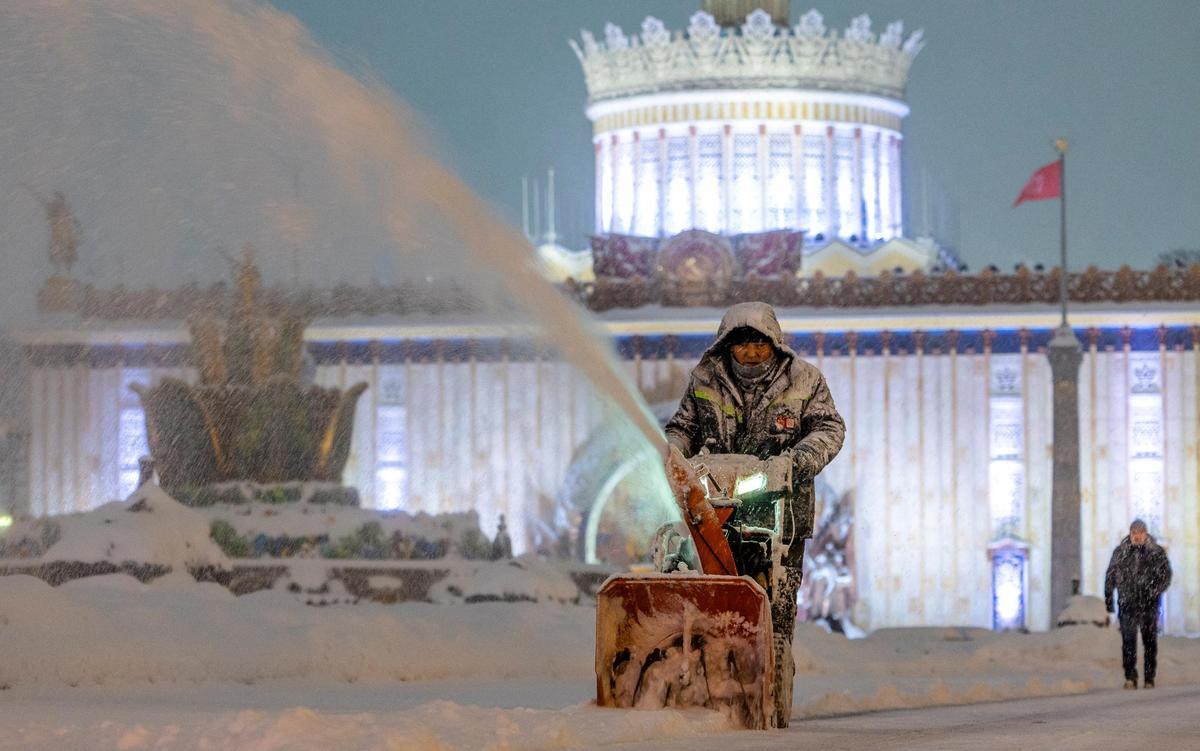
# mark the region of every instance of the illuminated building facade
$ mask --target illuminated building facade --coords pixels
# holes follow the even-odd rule
[[[903,236],[900,151],[905,81],[922,41],[893,24],[876,36],[863,16],[836,33],[812,10],[789,27],[786,2],[709,2],[679,33],[650,18],[635,37],[610,26],[601,42],[585,34],[578,51],[587,80],[596,159],[596,228],[600,251],[569,251],[549,242],[537,251],[548,276],[595,314],[654,412],[669,415],[686,385],[687,373],[710,342],[725,305],[748,298],[772,302],[794,349],[823,370],[848,427],[846,447],[821,477],[824,491],[853,509],[853,621],[863,627],[938,625],[1042,629],[1050,626],[1052,386],[1045,348],[1058,321],[1059,269],[963,274],[936,247]],[[643,475],[615,451],[601,400],[576,370],[455,301],[455,291],[418,286],[318,291],[291,298],[313,322],[307,333],[315,383],[334,387],[366,381],[345,478],[371,507],[435,513],[475,509],[488,533],[505,514],[516,551],[564,551],[623,564],[618,510],[634,506]],[[1165,599],[1164,626],[1172,633],[1200,633],[1200,265],[1185,269],[1086,271],[1069,276],[1073,326],[1085,349],[1080,381],[1082,591],[1099,593],[1109,553],[1139,515],[1167,548],[1177,576]],[[49,278],[40,301],[43,321],[16,335],[28,354],[26,510],[43,515],[83,510],[128,493],[145,450],[145,420],[129,386],[171,376],[193,378],[184,319],[189,310],[220,302],[221,289],[103,290],[86,288],[67,274]],[[772,241],[805,232],[798,268],[789,243]]]

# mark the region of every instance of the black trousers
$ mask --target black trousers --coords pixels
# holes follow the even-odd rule
[[[1141,632],[1144,656],[1144,680],[1154,682],[1156,674],[1157,636],[1157,609],[1148,609],[1130,612],[1121,611],[1119,621],[1122,638],[1122,652],[1123,664],[1126,680],[1137,680],[1136,656],[1137,646],[1137,634]]]
[[[773,639],[772,645],[775,667],[775,696],[776,710],[775,727],[784,728],[789,726],[792,703],[792,686],[794,674],[794,661],[792,655],[792,641],[796,623],[798,590],[802,581],[802,568],[798,566],[786,566],[771,604]],[[803,543],[799,542],[795,545],[802,548]]]

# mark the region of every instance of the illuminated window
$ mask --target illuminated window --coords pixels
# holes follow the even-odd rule
[[[1020,355],[997,355],[991,358],[989,421],[989,498],[993,537],[1020,536],[1024,528],[1025,496],[1025,470],[1024,403],[1022,397],[1022,376]]]
[[[1129,473],[1130,490],[1129,514],[1146,522],[1152,534],[1163,534],[1163,511],[1165,495],[1163,409],[1160,356],[1156,353],[1138,353],[1129,358],[1128,437]]]
[[[612,201],[613,182],[612,167],[612,157],[607,141],[600,141],[597,161],[598,201],[600,215],[597,219],[600,232],[608,232],[613,229],[612,222],[613,218],[612,213],[613,206]]]
[[[642,139],[637,145],[639,152],[639,164],[634,233],[646,236],[658,236],[659,229],[659,140],[653,139]]]
[[[150,385],[150,373],[148,369],[124,369],[122,373],[119,400],[118,427],[117,435],[118,449],[118,496],[125,499],[137,489],[140,476],[140,459],[149,455],[144,414],[138,395],[129,387],[134,384]]]
[[[804,166],[805,214],[802,218],[802,225],[810,236],[820,233],[829,233],[829,217],[826,205],[825,182],[825,140],[823,135],[803,136]]]
[[[892,239],[899,234],[897,225],[900,220],[893,209],[892,196],[893,185],[892,162],[893,149],[888,137],[884,136],[880,145],[880,228],[884,239]]]
[[[1025,552],[1018,547],[999,549],[993,552],[992,572],[993,586],[993,628],[999,630],[1022,629],[1025,625]]]
[[[767,215],[762,229],[794,228],[796,224],[795,206],[796,202],[796,189],[792,151],[792,136],[788,134],[769,135],[768,144],[767,188]]]
[[[631,140],[615,144],[615,189],[613,213],[613,232],[631,232],[634,194],[634,144]]]
[[[400,374],[381,378],[376,420],[375,493],[374,505],[378,509],[398,509],[403,507],[406,496],[408,453],[406,422],[406,409],[403,399],[403,383]]]
[[[667,163],[666,186],[667,191],[665,229],[666,235],[673,235],[690,228],[691,220],[691,193],[689,181],[690,157],[689,145],[687,137],[675,137],[667,140]]]
[[[734,134],[733,139],[733,157],[732,161],[733,181],[732,207],[731,214],[732,232],[743,232],[758,231],[762,229],[761,205],[762,197],[758,153],[759,136],[755,134]]]
[[[834,136],[834,177],[836,190],[838,234],[843,237],[860,234],[859,207],[854,204],[854,140],[852,136],[839,134]]]
[[[873,135],[867,134],[862,138],[863,189],[863,201],[866,214],[866,228],[867,238],[873,240],[883,236],[882,225],[880,213],[879,188],[878,139]]]
[[[989,465],[989,500],[993,529],[996,535],[1018,536],[1021,531],[1025,491],[1024,468],[1022,462],[1011,460],[992,460]]]
[[[696,224],[697,228],[720,233],[723,229],[722,204],[722,151],[720,134],[699,135],[697,141],[698,155],[696,195]]]

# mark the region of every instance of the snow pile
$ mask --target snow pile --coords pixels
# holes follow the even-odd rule
[[[649,711],[627,712],[577,705],[560,710],[485,708],[438,700],[407,710],[383,714],[323,712],[301,706],[274,713],[248,710],[198,714],[186,720],[128,723],[106,719],[87,724],[70,726],[9,724],[0,728],[0,745],[10,739],[12,747],[84,748],[147,749],[204,749],[238,751],[245,749],[287,749],[291,751],[366,750],[408,751],[493,750],[551,751],[673,738],[706,736],[731,729],[717,714],[709,712]]]
[[[1109,624],[1110,618],[1105,606],[1104,600],[1098,597],[1081,595],[1075,595],[1070,597],[1066,606],[1055,621],[1058,626],[1085,625],[1092,625],[1103,628]]]
[[[455,556],[479,560],[492,556],[493,542],[481,533],[476,511],[432,515],[368,509],[301,500],[284,503],[253,502],[192,507],[179,504],[155,484],[146,483],[125,501],[114,501],[87,512],[44,518],[24,518],[0,533],[0,558],[32,563],[73,562],[158,564],[182,571],[183,565],[229,567],[229,559],[269,557],[386,560],[429,560]]]
[[[210,523],[206,516],[177,502],[155,485],[145,484],[124,502],[111,502],[89,512],[59,516],[49,519],[25,519],[13,525],[2,538],[6,543],[17,545],[23,540],[43,540],[48,546],[30,560],[43,563],[62,562],[108,562],[116,564],[131,562],[168,566],[179,572],[190,566],[228,567],[230,561],[210,537]]]
[[[535,676],[590,676],[594,612],[590,608],[524,603],[487,603],[459,606],[407,603],[391,606],[307,607],[285,593],[265,592],[236,597],[219,585],[168,576],[145,585],[123,574],[78,579],[56,588],[28,575],[0,578],[0,686],[108,684],[125,682],[220,681],[253,682],[284,679],[342,682]]]
[[[1119,630],[1092,626],[1071,626],[1040,633],[997,632],[968,628],[903,628],[878,630],[863,639],[849,640],[810,624],[798,625],[793,648],[797,670],[793,710],[799,718],[855,712],[983,702],[1016,698],[1071,694],[1119,686],[1122,678]],[[1200,682],[1200,639],[1159,636],[1159,685]]]
[[[0,748],[296,748],[560,749],[721,731],[728,727],[718,713],[604,710],[582,705],[594,697],[594,609],[575,605],[489,602],[467,605],[406,604],[306,607],[285,593],[263,592],[237,598],[219,585],[166,576],[145,585],[124,574],[79,579],[55,588],[31,576],[0,576],[0,684],[6,705],[20,708],[12,722],[0,723]],[[794,717],[1080,693],[1120,685],[1120,636],[1114,627],[1075,626],[1031,634],[962,628],[883,629],[857,641],[802,623],[795,633]],[[1200,683],[1200,639],[1159,638],[1159,685]],[[510,571],[533,580],[524,591],[551,586],[530,561]],[[470,591],[510,592],[512,585],[493,580]]]
[[[435,603],[449,604],[461,601],[471,603],[490,601],[516,601],[572,603],[580,598],[580,588],[561,568],[532,556],[523,556],[512,561],[477,564],[458,563],[450,569],[450,575],[433,587],[430,596]]]
[[[78,579],[56,588],[29,576],[0,576],[0,684],[11,686],[226,681],[250,683],[282,679],[332,682],[534,678],[577,680],[584,689],[572,701],[590,698],[594,684],[594,608],[545,602],[481,602],[469,605],[414,603],[307,607],[285,592],[268,591],[237,597],[219,585],[166,576],[145,585],[124,574]],[[1079,625],[1031,635],[958,628],[885,629],[854,641],[811,624],[798,625],[794,644],[796,708],[803,715],[1080,691],[1109,686],[1120,676],[1120,636],[1116,629]],[[1200,682],[1200,639],[1159,637],[1160,683]],[[567,592],[565,576],[522,559],[521,567],[496,567],[532,579],[522,590],[560,600]],[[481,579],[474,593],[512,591],[504,581]]]

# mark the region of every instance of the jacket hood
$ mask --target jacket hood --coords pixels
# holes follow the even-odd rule
[[[1153,535],[1147,534],[1147,540],[1143,547],[1149,549],[1159,547],[1155,537]],[[1128,533],[1122,540],[1120,544],[1120,547],[1130,548],[1134,546]]]
[[[736,329],[746,327],[753,329],[764,335],[780,354],[794,358],[795,354],[785,343],[782,330],[774,310],[770,305],[762,302],[747,302],[733,305],[725,313],[718,329],[715,341],[702,355],[701,360],[721,354],[725,348],[727,338]]]

